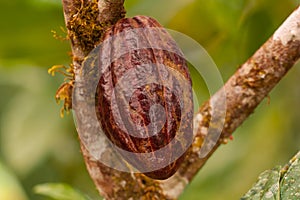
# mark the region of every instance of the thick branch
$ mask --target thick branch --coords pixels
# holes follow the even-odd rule
[[[145,199],[176,199],[191,180],[212,154],[254,110],[257,106],[294,64],[300,58],[300,8],[298,8],[267,42],[250,58],[237,71],[227,82],[223,88],[201,107],[199,113],[195,116],[194,125],[196,127],[194,133],[195,137],[194,142],[190,150],[190,154],[183,164],[178,172],[172,177],[164,181],[156,181],[139,174],[133,174],[118,171],[107,167],[93,158],[82,143],[82,150],[88,170],[98,189],[103,196],[108,199],[140,199],[142,196]],[[123,6],[124,0],[99,0],[99,2],[94,0],[63,0],[65,18],[72,46],[74,71],[77,76],[80,72],[81,64],[84,58],[101,40],[102,33],[119,19],[123,17],[125,13]],[[223,106],[218,104],[226,96],[227,110],[224,126],[216,128],[223,131],[217,143],[209,153],[203,158],[198,155],[202,144],[207,135],[210,136],[207,132],[211,120],[212,110],[217,111]],[[87,114],[83,109],[80,113],[83,115]],[[80,94],[75,94],[75,97],[80,98]],[[217,121],[212,125],[219,125]]]
[[[194,125],[199,128],[193,130],[195,137],[192,149],[192,152],[180,169],[178,173],[170,179],[175,179],[182,180],[181,183],[170,184],[170,180],[163,183],[163,187],[170,188],[176,188],[176,193],[171,197],[176,198],[182,191],[186,183],[190,182],[191,180],[202,167],[208,159],[213,153],[222,143],[226,142],[228,137],[243,123],[259,104],[269,93],[284,76],[300,57],[300,7],[297,8],[281,26],[268,41],[259,48],[252,57],[247,60],[226,83],[223,88],[211,97],[210,100],[203,105],[194,119]],[[204,140],[207,135],[208,126],[212,124],[206,122],[210,120],[211,114],[211,110],[218,110],[224,106],[218,104],[223,102],[224,91],[226,95],[226,117],[221,136],[219,140],[212,150],[203,158],[199,153],[202,142],[198,142]],[[178,191],[177,184],[179,184],[182,190]]]

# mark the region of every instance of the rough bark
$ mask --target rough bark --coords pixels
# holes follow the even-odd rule
[[[81,145],[82,151],[89,173],[101,195],[108,199],[176,199],[217,148],[223,143],[227,141],[236,128],[242,124],[264,98],[268,95],[271,90],[284,76],[300,57],[300,7],[298,7],[266,43],[261,46],[232,76],[220,90],[215,94],[203,105],[195,116],[194,121],[194,142],[190,150],[190,154],[186,159],[176,174],[172,177],[164,181],[158,181],[150,179],[140,174],[121,172],[111,168],[107,167],[93,158],[83,144]],[[125,15],[125,11],[123,6],[124,0],[63,0],[64,14],[73,53],[73,61],[75,76],[80,73],[81,64],[84,58],[95,46],[101,42],[101,36],[104,31]],[[216,130],[222,130],[221,135],[218,141],[209,152],[203,158],[199,153],[204,140],[211,134],[208,130],[208,126],[216,125]],[[225,97],[226,103],[226,116],[223,122],[221,118],[211,122],[212,112],[217,113],[225,106],[220,104]]]

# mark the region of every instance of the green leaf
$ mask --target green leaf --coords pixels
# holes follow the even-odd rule
[[[45,184],[41,184],[34,187],[34,191],[35,193],[47,196],[57,200],[89,200],[89,198],[88,198],[80,192],[76,190],[70,186],[66,184],[58,183],[47,183]]]
[[[18,179],[4,166],[0,160],[0,199],[3,200],[27,200],[27,199],[26,195],[21,186]]]
[[[300,199],[300,150],[297,155],[291,159],[288,169],[285,173],[281,180],[280,187],[281,185],[280,195],[281,199]]]
[[[271,170],[268,170],[264,172],[259,176],[258,180],[254,185],[241,199],[246,200],[250,199],[253,200],[267,200],[271,199],[278,200],[282,199],[283,200],[293,200],[300,199],[300,150],[290,161],[286,166],[281,169],[277,167]]]
[[[258,179],[258,180],[253,186],[241,199],[244,200],[249,200],[247,199],[256,200],[278,200],[279,198],[279,191],[280,171],[280,167],[277,167],[271,170],[266,170],[265,172],[261,173]]]

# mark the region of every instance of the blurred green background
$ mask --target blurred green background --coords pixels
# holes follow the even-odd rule
[[[58,116],[60,107],[56,105],[54,98],[55,91],[63,80],[62,76],[51,77],[47,73],[47,69],[55,64],[69,65],[70,60],[68,53],[70,49],[68,41],[54,39],[51,29],[57,31],[59,35],[66,36],[61,29],[64,25],[61,2],[57,0],[0,0],[0,7],[0,125],[0,200],[48,199],[33,193],[32,188],[37,184],[49,182],[66,182],[94,199],[100,199],[94,186],[88,175],[80,151],[77,136],[71,114],[62,119]],[[300,69],[298,63],[270,94],[270,103],[264,100],[255,112],[234,134],[234,140],[223,146],[215,153],[179,199],[185,200],[208,199],[216,200],[237,199],[243,195],[255,181],[259,173],[276,165],[284,165],[300,148],[300,111],[299,107],[300,97],[299,81]],[[199,42],[211,55],[218,67],[225,81],[232,75],[239,65],[243,63],[274,31],[297,6],[300,0],[229,0],[127,0],[126,5],[129,17],[139,14],[153,16],[166,27],[184,33]],[[201,104],[209,96],[203,93],[206,87],[202,82],[194,79],[193,83]],[[195,78],[197,74],[191,74]]]

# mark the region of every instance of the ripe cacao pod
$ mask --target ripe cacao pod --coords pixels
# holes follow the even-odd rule
[[[120,20],[113,26],[105,32],[101,46],[94,49],[92,54],[86,58],[83,65],[97,68],[97,73],[101,73],[100,79],[97,86],[95,98],[95,108],[97,117],[105,134],[125,160],[142,173],[154,179],[167,179],[176,172],[186,155],[187,150],[192,142],[192,129],[193,109],[192,84],[186,61],[178,46],[166,30],[154,19],[146,16],[137,16],[132,18],[125,18]]]

